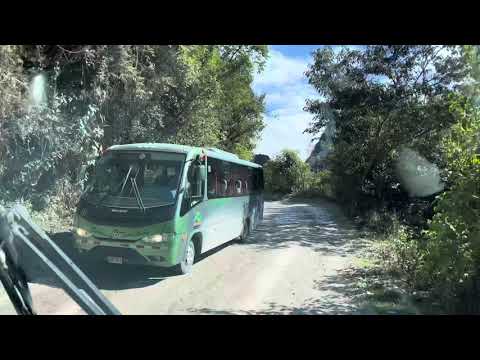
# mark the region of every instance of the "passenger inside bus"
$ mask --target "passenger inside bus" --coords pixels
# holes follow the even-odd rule
[[[223,178],[222,183],[221,193],[223,196],[228,195],[228,191],[227,193],[228,187],[228,183],[226,179],[224,179]]]
[[[242,182],[239,180],[237,180],[235,184],[236,186],[236,191],[237,195],[240,195],[242,192]]]

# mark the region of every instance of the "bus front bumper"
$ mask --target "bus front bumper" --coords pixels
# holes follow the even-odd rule
[[[105,261],[110,263],[119,264],[142,265],[165,267],[171,267],[179,263],[176,259],[172,260],[167,243],[157,247],[145,245],[139,245],[127,243],[121,243],[113,241],[100,241],[93,239],[75,239],[75,245],[77,250],[84,256],[94,261]]]

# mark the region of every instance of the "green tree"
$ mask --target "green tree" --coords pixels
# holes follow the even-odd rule
[[[257,138],[264,127],[263,118],[264,106],[264,95],[255,95],[252,89],[253,73],[262,70],[268,54],[266,46],[255,46],[237,45],[235,46],[224,46],[220,47],[223,64],[220,77],[223,91],[221,99],[220,111],[221,115],[220,130],[222,136],[219,147],[227,151],[237,153],[243,158],[249,160],[253,159],[253,152]]]
[[[448,99],[467,74],[468,68],[464,60],[462,48],[451,46],[368,46],[361,50],[344,49],[337,53],[328,47],[317,50],[314,55],[314,62],[307,72],[309,83],[315,87],[322,98],[307,101],[306,109],[315,116],[308,133],[317,133],[333,119],[336,127],[333,152],[331,158],[333,180],[339,201],[356,202],[362,195],[373,195],[382,202],[395,187],[398,181],[393,170],[398,150],[401,146],[411,147],[433,162],[439,160],[435,147],[442,135],[455,121],[449,110]]]

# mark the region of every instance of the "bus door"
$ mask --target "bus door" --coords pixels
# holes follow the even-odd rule
[[[188,168],[186,175],[184,191],[180,211],[180,217],[187,217],[187,223],[189,227],[189,234],[199,231],[203,234],[205,227],[205,209],[206,205],[205,200],[205,176],[201,174],[205,172],[205,166],[194,161],[192,161]],[[204,242],[202,245],[202,251],[204,248]]]
[[[207,194],[208,200],[206,201],[205,212],[204,242],[207,248],[211,249],[229,240],[230,232],[228,221],[229,198],[228,197],[228,181],[224,175],[221,161],[214,158],[207,157]]]

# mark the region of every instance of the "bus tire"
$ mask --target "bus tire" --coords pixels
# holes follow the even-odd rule
[[[181,275],[191,274],[193,265],[195,258],[196,253],[195,250],[195,246],[192,240],[190,239],[187,244],[186,247],[183,257],[181,261],[177,266],[176,272]]]
[[[250,234],[250,224],[249,220],[246,220],[244,223],[241,235],[240,234],[239,241],[241,243],[246,243]]]

